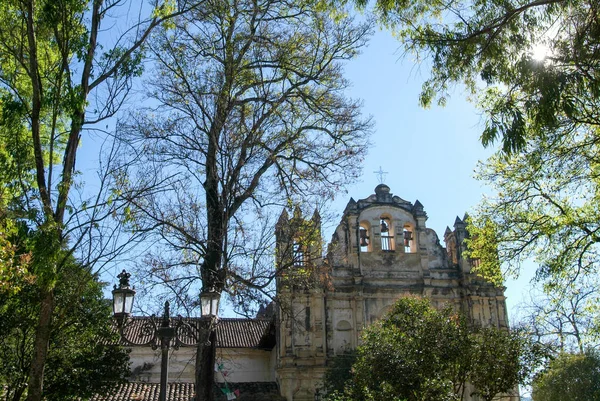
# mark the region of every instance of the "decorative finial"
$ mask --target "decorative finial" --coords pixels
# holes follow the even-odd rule
[[[120,274],[116,275],[119,280],[119,288],[129,288],[130,284],[129,283],[129,279],[131,275],[132,274],[127,273],[126,270],[123,270]]]
[[[164,318],[169,319],[170,317],[170,302],[167,300],[164,305]]]
[[[379,183],[382,184],[384,183],[385,177],[385,176],[389,173],[382,170],[381,166],[380,166],[378,171],[374,171],[374,172],[378,177]]]

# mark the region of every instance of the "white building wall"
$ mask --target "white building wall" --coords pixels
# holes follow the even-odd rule
[[[275,382],[274,351],[249,348],[218,348],[216,358],[217,364],[215,378],[216,382]],[[130,356],[132,375],[132,381],[155,383],[160,383],[161,349],[154,350],[150,347],[133,347]],[[169,350],[169,382],[184,382],[193,383],[195,379],[195,369],[196,349],[192,347],[183,347],[178,350]]]
[[[274,352],[257,349],[245,348],[223,348],[217,350],[217,362],[220,366],[215,376],[216,382],[275,382],[275,371],[272,362]]]

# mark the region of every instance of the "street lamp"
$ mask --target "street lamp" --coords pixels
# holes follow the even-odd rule
[[[113,310],[114,316],[121,325],[131,313],[135,291],[134,289],[130,288],[129,279],[131,275],[124,270],[116,277],[119,279],[119,288],[115,285],[112,292],[113,298]]]
[[[160,346],[161,350],[161,371],[159,401],[166,401],[168,377],[168,353],[170,348],[178,349],[183,343],[179,336],[180,332],[184,332],[186,336],[192,336],[197,342],[198,336],[196,328],[184,322],[180,316],[175,323],[175,325],[171,325],[170,312],[170,306],[168,301],[165,302],[162,320],[153,315],[148,319],[144,319],[140,332],[145,336],[150,336],[150,340],[143,342],[137,342],[133,339],[128,338],[126,334],[126,329],[132,325],[133,321],[130,317],[135,291],[130,286],[129,282],[130,274],[123,270],[117,277],[119,280],[119,287],[115,285],[112,292],[113,298],[113,312],[116,319],[122,343],[132,346],[151,346],[154,351]],[[174,340],[173,344],[170,343]]]
[[[201,311],[201,316],[204,318],[218,318],[218,310],[220,298],[220,294],[213,286],[207,289],[203,288],[200,293]]]

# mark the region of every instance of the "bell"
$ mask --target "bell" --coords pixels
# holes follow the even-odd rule
[[[367,247],[368,245],[368,239],[367,232],[365,229],[361,229],[360,232],[360,246],[363,247]]]
[[[382,233],[390,231],[389,230],[388,225],[383,218],[381,221],[381,231]]]
[[[406,247],[410,246],[410,242],[412,239],[412,232],[410,231],[405,230],[404,233],[404,243]]]

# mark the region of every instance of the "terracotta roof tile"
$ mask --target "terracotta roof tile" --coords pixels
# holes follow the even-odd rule
[[[106,394],[93,396],[90,401],[159,401],[160,384],[156,383],[137,383],[133,382],[115,386]],[[167,388],[167,401],[189,401],[193,399],[194,395],[194,383],[170,383]]]
[[[216,328],[217,332],[217,347],[224,348],[260,348],[273,349],[275,336],[274,329],[274,322],[270,319],[253,319],[223,318],[218,321]],[[145,345],[152,340],[152,334],[154,330],[149,317],[133,317],[129,322],[124,331],[126,338],[141,346]],[[181,342],[180,346],[194,346],[200,334],[202,326],[205,322],[201,319],[197,318],[183,318],[180,323],[179,336]],[[173,318],[172,325],[178,325],[178,318]]]
[[[240,347],[249,348],[259,348],[263,336],[268,336],[271,323],[271,320],[259,319],[221,319],[216,327],[217,333],[217,346],[223,348],[236,348]]]
[[[116,385],[107,392],[107,394],[93,396],[90,401],[159,401],[160,384],[156,383],[147,383],[133,382]],[[239,401],[285,401],[285,399],[279,395],[277,384],[273,382],[249,382],[247,383],[230,383],[226,386],[232,391],[237,391]],[[194,383],[169,383],[167,390],[167,401],[192,401],[194,396]],[[220,388],[224,388],[225,384],[221,383],[214,387],[215,395],[215,399],[219,401],[227,399]]]

